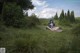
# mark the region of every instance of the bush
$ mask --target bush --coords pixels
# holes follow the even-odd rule
[[[27,17],[26,18],[26,22],[27,22],[26,26],[29,27],[34,27],[39,24],[40,24],[40,23],[39,19],[35,16],[31,15],[33,16]]]
[[[72,31],[73,34],[78,36],[79,34],[80,36],[80,24],[79,24],[73,28]]]
[[[66,26],[72,26],[69,24],[71,23],[65,20],[59,20],[59,25]]]

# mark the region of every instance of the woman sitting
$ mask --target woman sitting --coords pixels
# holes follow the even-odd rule
[[[51,19],[48,25],[48,27],[52,28],[55,27],[55,24]]]

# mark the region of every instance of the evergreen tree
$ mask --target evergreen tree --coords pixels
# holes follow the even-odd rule
[[[65,12],[65,18],[67,18],[67,14]]]
[[[69,22],[67,21],[69,21],[67,17],[67,16],[66,12],[64,17],[65,21]]]
[[[67,21],[70,21],[70,11],[68,9],[67,14]]]
[[[62,11],[59,18],[59,24],[61,25],[65,25],[70,26],[70,23],[76,22],[75,21],[74,11],[71,11],[71,14],[69,10],[68,9],[67,13],[64,14],[64,10],[62,10]]]
[[[66,21],[67,17],[66,13],[65,12],[63,20]]]
[[[54,17],[55,20],[58,20],[58,16],[56,12],[56,15]]]
[[[71,11],[71,22],[75,22],[75,20],[74,11]]]
[[[64,10],[62,10],[62,11],[59,18],[61,21],[64,17]]]

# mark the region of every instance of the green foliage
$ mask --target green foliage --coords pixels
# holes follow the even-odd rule
[[[38,18],[37,19],[36,15],[33,15],[29,17],[26,17],[26,22],[27,22],[26,26],[29,27],[33,27],[39,24],[40,24],[40,22]]]
[[[80,23],[80,17],[76,17],[75,22],[76,24]]]
[[[70,14],[71,16],[69,9],[67,12],[67,20],[71,21],[70,20]]]
[[[70,49],[71,51],[71,53],[80,53],[80,24],[77,24],[76,26],[71,29],[73,30],[71,30],[74,37],[72,41]]]
[[[8,26],[21,27],[20,25],[22,25],[24,17],[23,14],[22,10],[19,5],[18,7],[16,4],[17,3],[10,3],[6,4],[5,2],[2,15],[2,19],[5,25]]]
[[[2,21],[2,17],[0,15],[0,33],[2,31],[6,31],[6,25],[5,27]]]
[[[0,15],[2,12],[2,3],[0,1]]]
[[[0,3],[0,8],[3,9],[4,2],[5,3],[14,3],[14,2],[18,5],[23,9],[26,10],[35,8],[34,7],[31,1],[32,0],[1,0]],[[0,13],[2,11],[1,9]]]
[[[80,45],[79,41],[80,43],[80,38],[79,34],[78,36],[70,32],[72,32],[76,30],[72,30],[71,31],[72,27],[65,27],[67,26],[63,27],[62,25],[63,32],[57,33],[59,32],[52,32],[48,30],[44,29],[46,30],[42,29],[46,27],[39,26],[39,28],[33,28],[27,29],[23,29],[19,28],[21,29],[15,28],[7,28],[7,30],[5,31],[0,32],[0,47],[5,47],[7,52],[8,53],[77,53],[78,52],[79,53],[80,49],[79,50],[80,46],[78,45]],[[44,22],[45,24],[49,21],[48,20],[44,20],[43,22],[43,18],[41,21],[43,23]],[[74,25],[75,27],[75,24]]]
[[[22,27],[22,28],[25,27],[31,27],[35,26],[40,23],[38,17],[37,19],[36,15],[33,15],[29,17],[27,16],[28,17],[24,17],[23,12],[20,6],[19,6],[15,3],[5,3],[4,6],[2,16],[3,14],[2,18],[1,18],[6,26],[11,26],[19,28]]]
[[[56,12],[56,15],[54,17],[55,20],[58,20],[58,16]]]
[[[31,21],[30,22],[29,21],[27,21],[26,17],[25,19],[23,14],[23,10],[33,9],[34,7],[32,3],[31,0],[2,0],[0,1],[0,14],[1,16],[0,16],[0,21],[3,21],[4,24],[7,26],[13,26],[14,27],[20,28],[20,27],[26,27],[27,25],[31,25],[32,24],[32,25],[36,25],[35,23],[36,23],[36,19],[33,18],[35,20],[35,23],[34,23],[34,21],[32,22]],[[30,20],[32,20],[32,18]],[[28,24],[28,22],[30,23]],[[38,19],[37,20],[38,20]],[[31,22],[31,23],[30,22]],[[27,25],[26,24],[27,24]],[[32,27],[32,26],[31,27]]]
[[[28,38],[29,39],[20,38],[18,40],[17,38],[14,42],[14,48],[12,49],[15,49],[10,52],[13,53],[34,53],[39,52],[38,49],[40,50],[38,46],[38,44],[36,40],[31,40]],[[31,38],[31,37],[30,36],[30,38]]]
[[[68,9],[67,13],[64,14],[64,10],[62,10],[62,11],[59,18],[59,24],[62,25],[70,26],[71,23],[75,23],[75,20],[74,11],[71,11],[71,14],[69,10]]]
[[[71,15],[70,19],[71,18],[70,20],[73,24],[75,21],[74,11],[71,11]]]
[[[67,14],[65,13],[64,15],[64,10],[62,10],[62,11],[59,18],[59,24],[65,26],[69,26],[69,23],[67,19]]]
[[[62,30],[66,30],[60,33],[56,32],[52,32],[48,30],[38,29],[34,28],[26,29],[22,29],[12,28],[8,28],[7,31],[3,32],[0,32],[0,36],[1,38],[0,43],[0,47],[5,47],[6,48],[6,52],[9,53],[55,53],[68,52],[67,48],[69,47],[69,43],[72,42],[72,38],[73,36],[68,29],[69,28],[64,27],[66,28]]]
[[[21,8],[25,10],[32,9],[35,7],[33,6],[31,0],[19,0],[17,1],[16,1],[18,5],[20,5]]]
[[[70,23],[74,23],[75,21],[74,11],[71,11],[71,14],[69,10],[68,9],[67,15],[67,19]]]
[[[32,19],[33,23],[38,24],[40,23],[38,17],[34,14],[31,16],[30,16]]]
[[[64,20],[64,10],[62,10],[62,11],[59,18],[60,22],[63,18]]]
[[[80,24],[76,24],[78,25],[76,26],[72,29],[72,33],[77,36],[79,36],[80,34]]]
[[[71,44],[70,49],[70,53],[80,53],[80,36],[74,36],[74,37]]]
[[[1,24],[0,25],[0,32],[2,32],[6,31],[6,26],[5,26]]]
[[[0,13],[0,22],[2,18],[1,14]]]
[[[69,24],[71,23],[66,20],[64,18],[62,21],[58,21],[59,23],[57,24],[64,26],[72,26]]]
[[[49,19],[38,19],[40,20],[40,24],[46,26],[48,25]]]

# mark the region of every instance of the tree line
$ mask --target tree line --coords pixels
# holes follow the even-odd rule
[[[54,17],[53,16],[54,20],[59,20],[59,23],[62,24],[67,24],[74,23],[75,22],[75,18],[74,11],[69,12],[71,11],[69,9],[66,14],[65,12],[64,14],[64,10],[63,9],[59,17],[58,16],[57,12]]]

